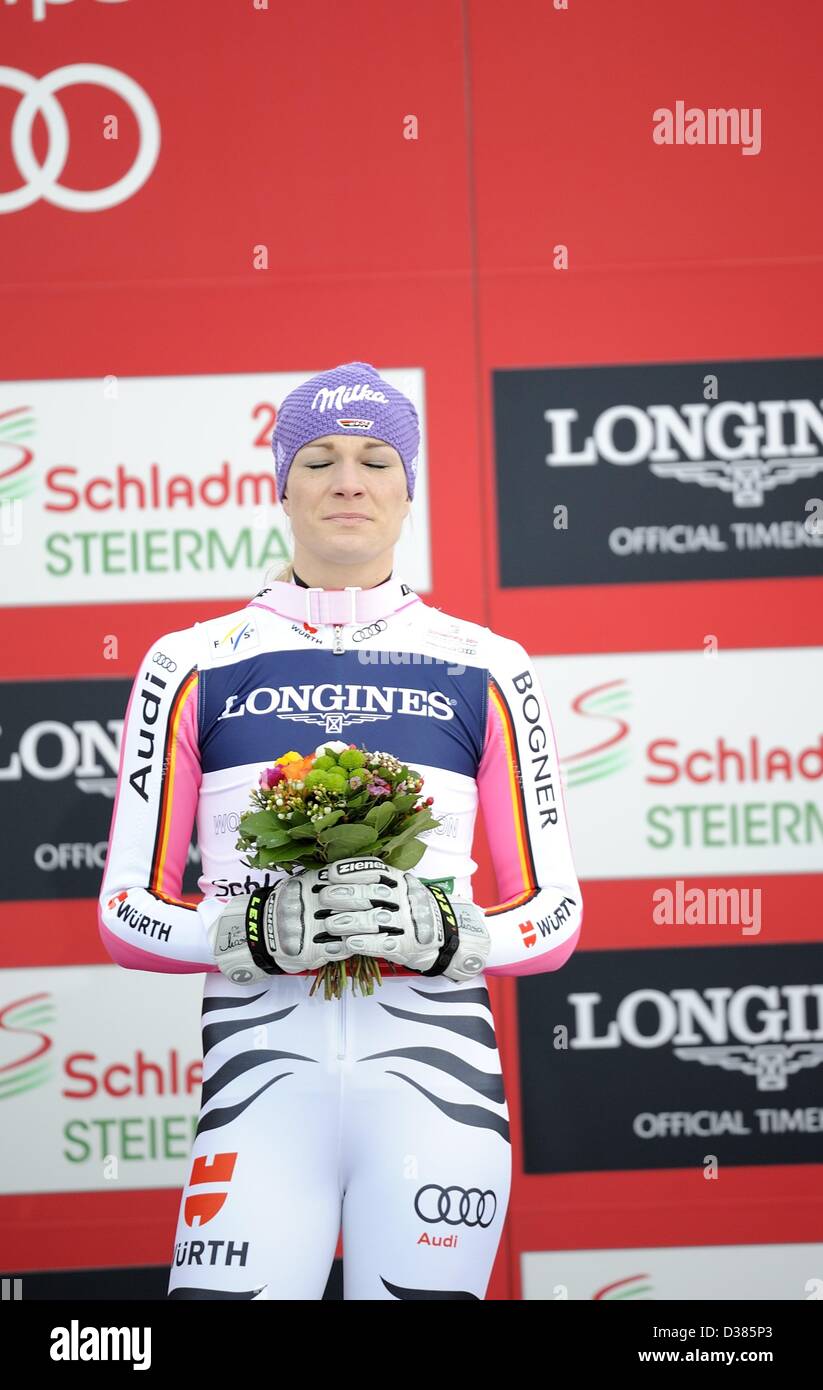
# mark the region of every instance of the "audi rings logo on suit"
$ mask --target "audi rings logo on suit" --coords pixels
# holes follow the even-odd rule
[[[415,1210],[420,1219],[431,1224],[443,1222],[448,1225],[486,1228],[491,1225],[497,1211],[497,1199],[495,1193],[489,1189],[482,1191],[478,1188],[465,1189],[455,1185],[445,1187],[434,1184],[428,1184],[418,1190],[415,1199]]]

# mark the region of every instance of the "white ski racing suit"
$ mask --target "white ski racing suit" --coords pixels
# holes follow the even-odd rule
[[[99,906],[99,930],[112,960],[129,969],[204,973],[202,1096],[171,1263],[170,1298],[322,1299],[342,1224],[344,1299],[483,1299],[500,1240],[512,1183],[509,1116],[486,978],[460,983],[387,964],[371,997],[346,989],[341,1000],[327,1000],[305,972],[237,986],[219,971],[206,930],[229,900],[286,875],[247,869],[236,846],[237,827],[262,770],[289,750],[306,755],[328,739],[388,752],[420,772],[440,826],[423,837],[428,848],[413,872],[457,898],[472,899],[472,834],[480,802],[501,901],[484,909],[492,944],[484,975],[526,975],[560,968],[575,949],[582,924],[582,899],[571,850],[556,744],[546,699],[530,659],[521,644],[429,606],[407,585],[392,578],[369,590],[321,591],[275,580],[238,611],[163,636],[148,649],[135,678],[124,722],[117,789]],[[202,863],[199,903],[182,900],[182,878],[195,820]]]

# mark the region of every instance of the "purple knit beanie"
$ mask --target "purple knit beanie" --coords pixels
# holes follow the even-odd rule
[[[411,400],[381,377],[372,365],[362,362],[349,362],[315,375],[295,388],[283,401],[278,411],[271,441],[274,454],[277,495],[282,498],[288,472],[296,452],[305,445],[327,435],[340,434],[366,435],[384,441],[397,449],[405,468],[409,497],[414,495],[420,437],[418,415]]]

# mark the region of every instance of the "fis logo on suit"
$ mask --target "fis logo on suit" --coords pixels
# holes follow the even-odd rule
[[[422,1221],[432,1224],[444,1223],[448,1225],[486,1228],[490,1226],[496,1214],[498,1205],[496,1195],[492,1190],[468,1189],[453,1185],[445,1187],[434,1184],[429,1184],[418,1190],[415,1199],[415,1212]]]
[[[228,696],[218,721],[250,715],[266,716],[274,714],[279,718],[301,723],[320,725],[329,733],[331,720],[335,731],[349,725],[390,719],[394,716],[405,715],[449,721],[454,718],[452,702],[442,691],[414,688],[327,682],[314,685],[259,686],[243,698],[236,695]]]
[[[218,637],[211,639],[211,646],[214,660],[232,657],[239,651],[246,652],[260,646],[260,634],[255,620],[253,616],[249,619],[242,619]]]

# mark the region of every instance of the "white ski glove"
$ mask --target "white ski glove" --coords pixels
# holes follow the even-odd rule
[[[335,886],[324,890],[323,900],[335,905],[335,914],[326,924],[337,933],[346,932],[346,947],[349,953],[381,957],[429,976],[443,975],[459,983],[481,975],[492,946],[483,911],[470,901],[451,899],[439,884],[427,885],[411,872],[394,869],[378,858],[360,857],[328,866],[341,872],[333,878]]]
[[[248,983],[284,973],[299,973],[359,954],[382,957],[428,976],[442,975],[459,982],[477,977],[482,971],[492,946],[482,910],[469,901],[451,900],[439,885],[427,886],[412,873],[393,869],[378,858],[360,856],[337,861],[321,869],[307,870],[230,902],[207,931],[219,969],[235,983]]]
[[[231,900],[207,930],[211,947],[220,971],[235,983],[242,984],[268,979],[273,975],[319,969],[330,962],[347,959],[352,955],[346,944],[347,935],[360,928],[348,919],[340,923],[335,922],[335,898],[329,897],[348,863],[361,861],[343,860],[319,870],[307,870]]]

